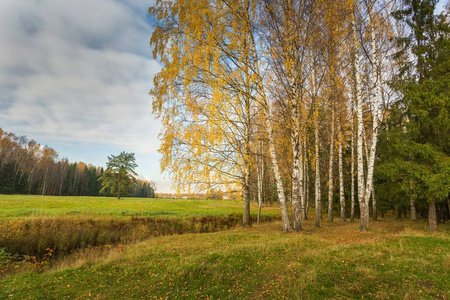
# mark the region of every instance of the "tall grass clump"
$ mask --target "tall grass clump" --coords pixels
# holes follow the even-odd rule
[[[204,233],[230,229],[240,224],[242,219],[242,215],[232,214],[227,216],[212,216],[177,218],[133,217],[126,219],[99,219],[75,217],[65,217],[3,220],[0,224],[0,248],[4,248],[8,253],[43,258],[48,252],[50,248],[55,256],[67,255],[77,249],[83,248],[117,244],[127,244],[139,241],[149,237],[189,233]],[[263,216],[262,221],[273,221],[276,216]]]

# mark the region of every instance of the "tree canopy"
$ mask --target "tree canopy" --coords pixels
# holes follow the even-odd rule
[[[137,176],[135,169],[137,165],[135,161],[134,153],[127,153],[123,151],[118,156],[112,155],[108,157],[107,167],[103,174],[99,179],[102,185],[101,193],[107,193],[116,194],[118,199],[123,195],[127,194],[136,180],[135,176]]]

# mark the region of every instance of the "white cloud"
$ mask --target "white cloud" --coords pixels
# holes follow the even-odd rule
[[[115,148],[126,147],[127,151],[131,151],[157,159],[159,123],[151,114],[151,99],[148,94],[154,75],[161,69],[157,62],[151,59],[149,41],[152,29],[146,20],[147,10],[152,1],[86,0],[31,0],[27,1],[3,0],[0,5],[0,127],[13,132],[22,132],[35,139],[43,138],[62,143],[72,143],[108,145]],[[155,181],[167,184],[167,180],[148,174]],[[57,144],[51,146],[58,150]]]

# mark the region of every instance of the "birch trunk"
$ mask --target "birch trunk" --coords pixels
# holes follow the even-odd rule
[[[307,220],[307,215],[308,195],[308,164],[306,150],[307,152],[306,145],[306,137],[304,133],[303,137],[304,137],[303,141],[302,154],[302,159],[303,179],[303,185],[302,196],[303,200],[302,205],[302,216],[303,220]]]
[[[301,208],[299,196],[300,196],[299,182],[300,178],[299,143],[298,128],[294,128],[294,136],[292,137],[293,157],[292,185],[292,212],[293,226],[293,230],[298,232],[301,228]]]
[[[260,220],[261,211],[262,205],[262,191],[263,187],[264,169],[264,160],[262,157],[262,141],[260,144],[259,154],[257,157],[257,187],[258,205],[257,224],[259,224]]]
[[[18,161],[16,161],[14,165],[14,182],[16,182],[16,179],[18,175],[19,171],[21,167],[21,163],[20,160]]]
[[[45,195],[46,190],[47,186],[48,170],[48,166],[45,172],[42,188],[41,194],[44,195]]]
[[[250,175],[248,169],[247,171],[248,166],[245,166],[246,170],[245,169],[244,179],[243,192],[244,200],[243,215],[243,219],[242,224],[245,228],[245,226],[249,226],[251,225],[250,214]]]
[[[354,155],[354,132],[353,119],[353,115],[352,117],[352,122],[351,141],[351,205],[350,222],[352,223],[354,222],[355,212],[355,197],[354,192],[355,188],[354,183],[354,172],[355,168],[354,163],[355,160]]]
[[[20,185],[24,174],[24,172],[21,172],[19,178],[18,184]]]
[[[60,196],[62,195],[62,191],[63,183],[66,178],[65,178],[64,174],[67,174],[67,170],[65,166],[67,166],[62,162],[61,161],[60,168],[60,176],[59,191],[58,195]]]
[[[261,192],[258,187],[258,209],[257,218],[257,222],[258,226],[260,224],[260,220],[262,205],[262,201]]]
[[[308,220],[309,200],[309,177],[308,172],[309,174],[309,169],[307,155],[306,138],[304,138],[304,145],[303,149],[304,155],[303,161],[304,171],[304,214],[304,220]]]
[[[297,232],[301,230],[301,201],[300,196],[301,192],[300,177],[301,173],[300,168],[301,168],[300,159],[301,152],[300,135],[299,133],[300,129],[300,124],[299,107],[296,94],[297,96],[295,85],[295,77],[290,78],[290,83],[293,88],[293,91],[290,106],[291,104],[291,108],[292,122],[293,124],[291,140],[293,160],[292,179],[292,208],[293,230]]]
[[[338,153],[339,175],[339,184],[340,206],[340,213],[341,221],[345,223],[346,217],[345,200],[344,187],[343,166],[343,149],[342,145],[343,143],[342,130],[342,126],[340,126],[340,122],[338,122],[339,124],[339,136]]]
[[[31,194],[32,190],[32,186],[33,182],[34,172],[38,163],[39,163],[39,159],[34,165],[31,171],[29,177],[28,175],[28,180],[27,180],[29,184],[29,194]]]
[[[377,101],[378,93],[378,82],[376,68],[376,55],[377,51],[375,41],[375,35],[374,26],[371,21],[369,26],[371,41],[372,79],[371,95],[372,117],[372,139],[370,147],[370,151],[367,164],[367,176],[365,193],[364,202],[365,208],[366,206],[364,217],[365,215],[365,226],[361,229],[368,230],[369,228],[369,215],[368,206],[369,208],[370,195],[373,188],[373,175],[378,131],[378,99]]]
[[[305,203],[304,182],[304,170],[303,151],[302,142],[300,139],[299,144],[299,187],[300,207],[300,211],[301,219],[304,219],[305,211]]]
[[[274,173],[275,180],[277,188],[277,192],[283,225],[283,231],[288,231],[292,230],[290,223],[284,188],[281,176],[281,174],[275,147],[275,143],[273,131],[273,127],[270,110],[270,104],[268,101],[264,86],[262,77],[259,71],[259,65],[258,54],[256,50],[255,39],[250,29],[247,33],[248,33],[250,45],[250,54],[253,58],[252,62],[254,75],[256,75],[256,87],[262,99],[260,99],[264,114],[266,125],[266,130],[268,134],[269,144],[269,150],[272,162],[272,166]],[[248,23],[246,28],[251,28],[250,23],[250,19],[247,13],[244,18],[244,21]],[[248,13],[248,9],[244,10]]]
[[[60,180],[59,191],[58,195],[61,196],[62,194],[63,179],[63,176],[61,176]]]
[[[372,199],[372,207],[373,215],[373,219],[376,220],[376,203],[375,192],[373,182],[372,183],[369,195],[365,194],[365,196],[369,197],[368,204]],[[363,130],[363,138],[364,150],[366,161],[367,165],[370,158],[370,154],[367,143],[368,143],[366,133],[364,127]],[[367,205],[368,209],[370,208],[369,204]]]
[[[320,189],[320,168],[319,145],[319,129],[318,118],[317,113],[318,115],[317,108],[316,109],[316,113],[314,122],[315,148],[315,227],[319,227],[320,225],[321,213],[321,201],[320,196],[321,198]]]
[[[75,191],[76,183],[77,182],[78,170],[77,166],[75,166],[75,172],[73,184],[73,191]]]
[[[269,148],[275,180],[277,188],[277,192],[281,214],[283,225],[283,231],[288,231],[292,230],[290,224],[288,212],[282,179],[277,156],[275,148],[275,144],[273,135],[273,131],[272,122],[268,110],[267,106],[265,110],[266,118],[266,128],[268,133],[269,141]]]
[[[334,147],[334,140],[335,128],[334,124],[335,114],[333,107],[332,110],[331,128],[330,147],[329,168],[329,177],[328,198],[328,217],[327,221],[329,222],[333,222],[333,175]]]
[[[377,220],[378,214],[377,207],[377,203],[376,199],[375,190],[373,182],[372,183],[372,190],[371,194],[372,204],[372,216],[373,220]]]
[[[245,137],[245,145],[244,162],[245,166],[244,175],[244,184],[243,188],[244,196],[243,221],[243,226],[251,226],[250,209],[250,176],[251,168],[250,164],[251,152],[250,144],[251,136],[251,129],[250,125],[251,119],[250,106],[250,102],[246,98],[245,107],[246,120]]]
[[[366,220],[367,212],[366,213],[367,207],[365,202],[364,191],[365,184],[364,183],[364,176],[363,153],[363,114],[362,109],[361,86],[359,57],[358,46],[357,48],[356,24],[353,17],[352,23],[353,27],[353,47],[354,57],[353,61],[355,74],[356,96],[356,103],[357,125],[357,150],[358,192],[358,200],[360,204],[360,215],[361,213],[360,222],[360,229],[364,230],[368,229],[367,218]]]

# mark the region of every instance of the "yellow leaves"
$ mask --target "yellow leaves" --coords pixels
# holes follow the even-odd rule
[[[256,81],[261,80],[252,68],[251,54],[252,56],[251,18],[256,15],[257,3],[253,1],[251,7],[245,7],[248,3],[237,1],[212,3],[207,0],[190,1],[176,0],[167,4],[168,9],[159,1],[151,11],[161,22],[160,30],[152,36],[152,44],[157,45],[164,67],[158,75],[158,81],[151,93],[155,96],[159,115],[163,121],[164,129],[160,136],[161,140],[162,168],[170,173],[176,183],[195,184],[210,180],[233,184],[237,181],[236,177],[242,172],[242,160],[249,160],[249,156],[242,153],[243,149],[241,145],[247,109],[243,108],[250,102]]]

